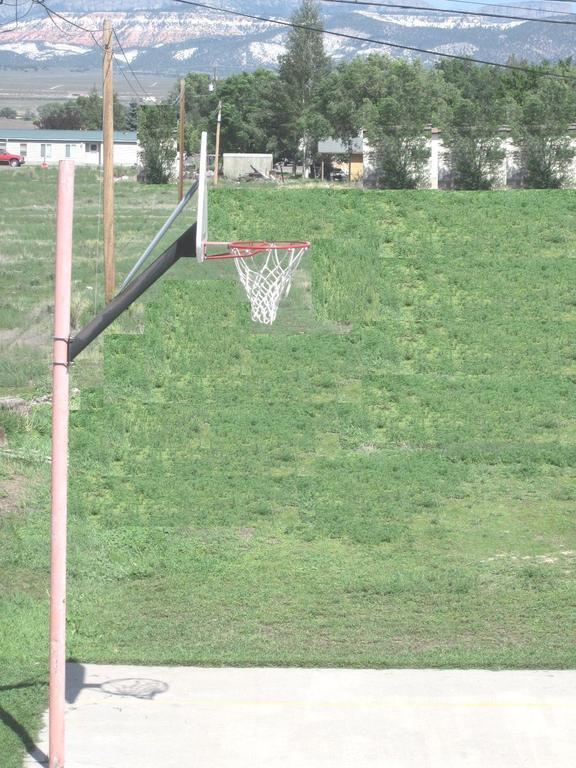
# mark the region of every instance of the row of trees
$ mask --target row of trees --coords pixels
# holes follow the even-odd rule
[[[214,84],[206,74],[191,73],[185,78],[187,122],[186,151],[196,152],[202,130],[207,130],[213,141],[218,104],[222,103],[222,147],[234,152],[271,152],[277,157],[303,162],[305,169],[313,159],[318,140],[330,136],[348,143],[362,130],[375,151],[380,185],[391,188],[414,188],[423,182],[429,158],[428,140],[430,125],[440,128],[448,153],[452,182],[455,188],[488,189],[496,182],[504,155],[501,128],[507,125],[516,148],[524,186],[552,188],[565,184],[575,152],[568,134],[576,118],[576,69],[570,60],[539,65],[510,61],[521,69],[500,69],[457,60],[444,60],[430,69],[420,64],[373,54],[334,66],[325,50],[322,34],[302,27],[323,28],[317,0],[303,0],[291,20],[297,25],[288,32],[286,52],[280,57],[278,71],[261,70],[233,75]],[[163,108],[115,105],[115,126],[131,130],[137,126],[147,141],[173,142],[176,124],[176,87]],[[40,127],[101,128],[101,100],[95,93],[64,104],[41,108]]]
[[[88,96],[79,96],[72,100],[64,102],[53,102],[40,106],[35,123],[37,127],[45,129],[82,130],[101,130],[103,109],[101,97],[94,88]],[[137,130],[138,110],[138,102],[132,102],[127,106],[119,101],[117,94],[114,94],[114,124],[117,131],[130,131]]]
[[[503,69],[456,60],[443,60],[434,67],[374,54],[333,66],[324,49],[322,34],[296,27],[289,32],[286,53],[280,58],[278,73],[265,70],[234,75],[219,82],[211,92],[209,77],[191,72],[186,79],[189,128],[187,140],[190,149],[198,146],[199,132],[214,125],[219,100],[222,104],[222,144],[236,151],[270,151],[276,156],[303,160],[305,168],[319,139],[330,136],[348,143],[362,130],[375,151],[380,185],[391,188],[415,188],[424,181],[430,152],[426,139],[431,125],[441,129],[454,188],[488,189],[497,181],[505,154],[501,128],[508,127],[515,147],[523,185],[531,187],[554,188],[565,184],[576,152],[568,135],[576,119],[576,69],[570,60],[537,65],[511,60],[518,69]],[[316,0],[305,0],[292,19],[296,24],[321,28],[322,22]]]

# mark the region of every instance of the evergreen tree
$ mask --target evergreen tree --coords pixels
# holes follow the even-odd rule
[[[137,131],[138,125],[138,118],[139,106],[138,102],[133,100],[129,104],[126,112],[125,123],[125,131]]]
[[[330,62],[324,48],[323,35],[323,25],[318,3],[314,0],[302,0],[301,4],[290,19],[295,26],[288,34],[286,53],[279,58],[279,70],[280,84],[283,94],[283,113],[282,128],[286,135],[286,141],[294,159],[302,153],[305,173],[314,143],[325,124],[321,121],[316,106],[316,100],[322,79],[329,73]],[[308,29],[301,27],[313,27]]]

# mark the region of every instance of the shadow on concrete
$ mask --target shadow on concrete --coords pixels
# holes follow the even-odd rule
[[[74,704],[83,689],[100,689],[103,694],[117,696],[151,700],[170,689],[168,684],[162,681],[145,678],[127,678],[107,680],[101,683],[87,683],[85,667],[81,664],[76,662],[69,662],[66,666],[66,689],[65,696],[67,704]],[[24,726],[0,705],[0,721],[19,738],[29,756],[35,760],[39,766],[47,766],[49,758],[35,743],[34,739]],[[0,692],[16,690],[47,685],[45,681],[29,681],[0,686]]]
[[[107,680],[101,683],[87,683],[85,679],[85,668],[82,664],[69,662],[66,666],[66,701],[70,704],[74,703],[83,689],[100,689],[104,694],[117,696],[151,700],[170,689],[168,684],[162,681],[148,678],[127,678]]]

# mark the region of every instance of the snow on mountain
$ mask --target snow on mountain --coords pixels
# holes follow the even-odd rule
[[[288,30],[273,23],[178,5],[167,0],[110,0],[104,3],[93,0],[52,0],[51,7],[64,14],[71,24],[59,19],[57,25],[38,7],[16,24],[7,6],[0,5],[0,66],[10,67],[43,66],[62,66],[88,69],[100,67],[101,52],[92,35],[100,40],[104,18],[110,18],[129,62],[143,72],[178,74],[191,70],[210,71],[215,67],[224,73],[259,67],[276,67]],[[570,26],[540,24],[536,22],[435,13],[424,8],[420,11],[378,11],[364,7],[324,4],[325,30],[374,39],[365,42],[325,35],[326,49],[337,61],[376,52],[405,57],[417,55],[375,44],[375,40],[504,62],[511,55],[533,61],[569,57],[573,51],[573,32]],[[267,17],[288,18],[299,0],[226,0],[226,6]],[[116,49],[115,57],[121,67],[124,53]],[[426,64],[437,60],[433,55],[423,55]],[[558,3],[544,2],[552,13]]]
[[[137,49],[124,49],[123,53],[115,53],[114,58],[120,62],[127,61],[131,64],[141,52]],[[193,48],[188,50],[194,50]]]
[[[439,14],[397,14],[389,13],[385,14],[376,12],[364,11],[358,11],[359,15],[384,24],[391,24],[406,27],[416,28],[427,27],[438,29],[471,29],[480,27],[506,29],[525,23],[521,21],[504,21],[500,19],[487,19],[480,17]]]
[[[191,48],[184,48],[177,51],[173,54],[173,58],[178,61],[184,61],[193,57],[198,49],[196,46]]]

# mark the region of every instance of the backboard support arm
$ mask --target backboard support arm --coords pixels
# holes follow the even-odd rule
[[[71,340],[68,346],[69,352],[68,361],[71,362],[91,343],[121,314],[176,263],[181,257],[196,257],[196,223],[194,223],[138,276],[110,301],[104,310],[83,327]]]

